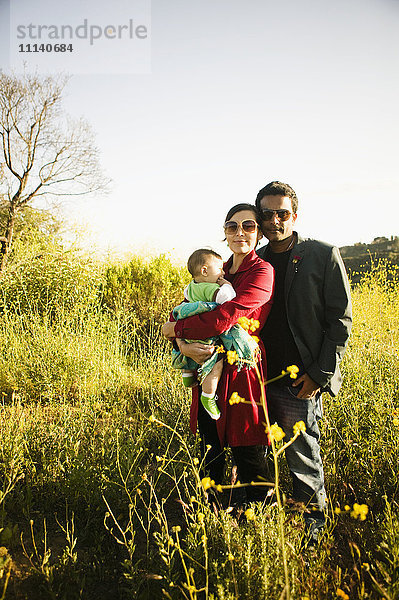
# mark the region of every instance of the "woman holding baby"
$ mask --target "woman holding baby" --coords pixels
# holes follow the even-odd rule
[[[173,322],[166,323],[163,327],[163,334],[169,339],[175,338],[182,353],[201,364],[215,351],[215,347],[197,343],[185,343],[184,339],[192,340],[208,338],[219,335],[235,325],[242,316],[251,319],[251,335],[260,338],[259,332],[264,325],[271,308],[274,285],[274,274],[272,266],[258,257],[255,249],[262,235],[259,225],[259,217],[256,207],[249,204],[238,204],[228,211],[224,225],[225,238],[233,256],[223,265],[224,277],[235,288],[235,297],[210,311]],[[222,483],[225,460],[225,447],[231,447],[239,478],[242,483],[250,483],[267,479],[264,446],[268,444],[263,408],[260,403],[261,387],[254,367],[238,369],[236,364],[224,360],[222,372],[217,388],[217,404],[221,414],[217,420],[212,419],[199,401],[201,390],[200,385],[193,388],[190,422],[191,430],[195,433],[198,424],[201,441],[205,473],[218,484]],[[261,486],[247,486],[247,501],[263,500],[268,488]],[[258,368],[266,381],[266,359],[263,343],[259,341],[259,357]],[[233,399],[242,398],[245,402],[229,403],[233,395]]]

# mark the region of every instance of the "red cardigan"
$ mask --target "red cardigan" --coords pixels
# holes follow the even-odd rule
[[[215,310],[181,320],[176,323],[175,330],[176,337],[188,339],[205,339],[225,331],[235,324],[240,317],[245,316],[259,321],[259,328],[250,334],[260,337],[260,331],[264,325],[271,308],[274,288],[274,271],[272,265],[259,258],[253,250],[244,260],[235,275],[228,273],[232,263],[232,257],[224,264],[225,278],[233,284],[236,294],[234,299],[219,306]],[[221,417],[216,423],[221,444],[233,446],[247,446],[267,444],[267,436],[265,432],[265,419],[263,409],[256,404],[260,399],[260,385],[254,369],[243,369],[237,373],[236,365],[229,365],[225,360],[222,376],[218,386],[217,394]],[[190,428],[195,434],[198,414],[198,386],[193,391],[190,420]],[[252,403],[250,404],[228,404],[233,391]],[[266,360],[264,346],[260,340],[261,359],[260,368],[266,380]]]

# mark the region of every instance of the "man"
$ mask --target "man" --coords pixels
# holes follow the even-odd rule
[[[293,436],[293,425],[298,421],[305,421],[306,429],[286,451],[286,457],[293,481],[293,499],[314,510],[305,513],[305,520],[311,543],[315,543],[324,525],[324,513],[326,502],[323,468],[320,454],[318,421],[322,415],[321,392],[326,391],[335,396],[338,392],[342,382],[339,366],[347,344],[351,327],[351,312],[350,289],[344,266],[338,248],[312,239],[303,239],[293,230],[297,217],[298,201],[295,192],[289,185],[277,181],[270,183],[260,190],[256,199],[256,205],[261,212],[262,230],[269,243],[258,251],[259,256],[272,264],[275,270],[275,290],[274,301],[270,314],[261,334],[266,349],[269,380],[278,375],[288,366],[294,364],[299,367],[298,377],[294,382],[287,377],[269,385],[267,389],[267,399],[271,424],[275,422],[285,431],[287,440]]]

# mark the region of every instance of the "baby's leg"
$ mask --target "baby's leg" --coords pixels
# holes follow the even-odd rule
[[[217,387],[221,377],[223,368],[223,360],[218,360],[215,364],[211,371],[205,378],[202,383],[202,389],[206,394],[214,396],[216,392]]]
[[[183,369],[182,371],[183,383],[185,387],[190,388],[195,387],[197,384],[196,371],[192,370]]]
[[[220,411],[217,405],[215,394],[223,369],[223,360],[219,360],[214,366],[210,373],[207,375],[202,383],[202,387],[201,402],[203,406],[212,419],[216,420],[220,418]]]

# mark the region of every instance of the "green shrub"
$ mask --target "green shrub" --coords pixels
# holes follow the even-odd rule
[[[131,377],[126,361],[120,350],[120,344],[117,324],[101,313],[86,316],[84,320],[79,321],[71,317],[57,320],[33,314],[9,314],[0,319],[0,391],[8,395],[16,393],[25,400],[41,400],[52,401],[62,399],[78,400],[83,397],[90,398],[110,395],[110,390],[116,394]]]
[[[74,311],[75,313],[92,308],[97,301],[99,287],[101,279],[99,268],[89,259],[80,257],[78,253],[60,251],[41,254],[9,268],[0,280],[0,312],[4,313],[8,311],[32,314],[49,315],[53,317],[57,314]]]
[[[174,266],[166,256],[162,255],[147,260],[135,255],[129,263],[121,265],[112,265],[107,268],[105,274],[105,281],[102,291],[102,302],[105,307],[118,314],[123,314],[129,317],[132,324],[141,331],[148,332],[151,325],[158,326],[168,319],[171,309],[183,300],[183,290],[189,279],[189,275],[185,268]]]

